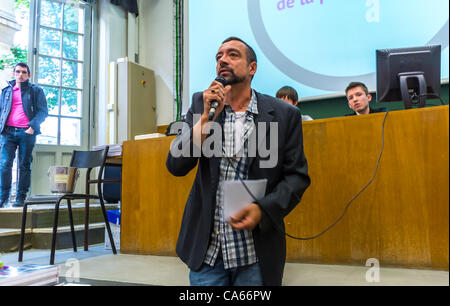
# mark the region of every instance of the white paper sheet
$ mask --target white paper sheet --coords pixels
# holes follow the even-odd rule
[[[223,193],[224,215],[224,220],[228,222],[230,220],[230,216],[233,216],[246,206],[250,204],[255,202],[251,195],[248,192],[243,185],[240,180],[233,180],[229,181],[225,181],[221,182],[221,186]],[[267,183],[267,179],[261,179],[259,180],[244,180],[244,181],[248,188],[254,196],[258,199],[264,197]]]

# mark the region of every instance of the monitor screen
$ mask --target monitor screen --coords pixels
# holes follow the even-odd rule
[[[435,45],[433,46],[428,46],[379,50],[376,51],[377,73],[377,102],[403,101],[405,104],[405,108],[410,108],[416,103],[423,107],[427,96],[438,98],[440,95],[441,81],[440,83],[441,69],[441,45]]]

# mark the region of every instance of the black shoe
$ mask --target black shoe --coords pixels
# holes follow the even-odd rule
[[[0,200],[0,208],[6,208],[8,205],[8,200]]]
[[[11,207],[20,208],[18,207],[22,207],[24,206],[24,202],[23,200],[21,201],[17,201],[12,204]]]

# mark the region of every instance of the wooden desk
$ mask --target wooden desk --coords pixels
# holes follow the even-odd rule
[[[293,262],[364,265],[368,258],[377,258],[382,266],[440,269],[449,269],[449,110],[448,105],[430,108],[396,111],[388,114],[385,126],[385,147],[374,182],[351,204],[345,217],[331,230],[319,238],[309,241],[298,241],[287,238],[287,260]],[[293,236],[313,236],[328,226],[341,214],[346,204],[371,179],[380,150],[383,113],[364,116],[345,117],[310,121],[303,123],[304,146],[312,182],[301,202],[286,219],[286,231]],[[172,177],[165,168],[165,161],[173,136],[164,138],[125,142],[123,148],[122,224],[121,253],[137,254],[175,255],[175,247],[185,203],[195,176],[195,170],[182,178]]]
[[[184,177],[174,177],[167,170],[165,164],[170,144],[174,137],[167,137],[132,141],[128,141],[123,144],[122,199],[121,252],[131,254],[175,255],[175,247],[185,203],[195,176],[195,170]]]
[[[106,158],[105,165],[108,166],[122,166],[123,158],[123,156],[109,156]]]

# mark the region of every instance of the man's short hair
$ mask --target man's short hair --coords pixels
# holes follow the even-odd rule
[[[358,82],[351,82],[347,87],[345,91],[346,95],[349,90],[357,87],[361,87],[367,96],[369,93],[369,91],[367,87],[364,83]]]
[[[16,64],[13,69],[13,72],[15,72],[16,67],[19,66],[23,68],[26,68],[29,75],[30,74],[30,70],[29,66],[26,63],[20,62]]]
[[[246,52],[247,62],[249,64],[253,62],[257,62],[257,57],[255,52],[251,46],[241,39],[233,36],[226,39],[222,42],[222,44],[226,43],[230,41],[239,41],[243,43],[247,48]]]
[[[298,96],[297,91],[293,88],[289,86],[284,86],[278,90],[276,94],[276,98],[281,98],[279,99],[286,97],[292,101],[294,103],[298,101]]]

